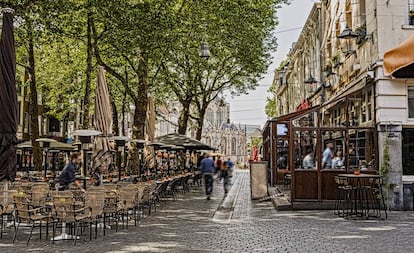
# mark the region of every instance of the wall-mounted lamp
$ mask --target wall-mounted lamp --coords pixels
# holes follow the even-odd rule
[[[356,29],[355,33],[350,27],[349,29],[348,24],[345,28],[337,38],[347,40],[347,47],[348,47],[346,52],[344,52],[346,55],[355,53],[355,50],[351,50],[350,45],[350,40],[355,39],[357,44],[361,44],[364,42],[369,40],[373,45],[374,41],[373,33],[367,34],[365,26],[360,27]]]
[[[357,38],[358,38],[358,34],[352,31],[352,29],[348,27],[348,24],[343,31],[337,36],[338,39],[342,39],[346,41],[346,49],[342,52],[346,55],[354,54],[356,53],[354,49],[353,51],[351,48],[351,40]]]
[[[313,84],[318,82],[313,78],[313,77],[311,74],[310,77],[306,80],[303,82],[306,84]]]

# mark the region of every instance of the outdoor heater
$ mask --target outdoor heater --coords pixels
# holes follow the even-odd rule
[[[115,140],[117,154],[118,154],[117,158],[118,176],[118,182],[122,181],[121,180],[121,165],[123,161],[124,165],[125,167],[125,158],[122,157],[122,150],[120,149],[124,149],[126,145],[126,142],[129,141],[129,138],[125,136],[117,136],[113,137],[114,142]]]
[[[44,166],[44,177],[46,180],[47,172],[47,166],[48,150],[49,146],[50,148],[50,143],[53,142],[57,142],[56,140],[48,138],[40,138],[35,140],[35,141],[39,142],[41,146],[45,151]]]
[[[92,136],[102,135],[102,132],[96,130],[84,129],[80,129],[82,130],[77,130],[73,132],[73,136],[78,136],[81,144],[83,155],[83,165],[81,169],[81,177],[83,177],[83,184],[85,190],[86,188],[86,182],[85,178],[86,174],[87,158],[87,154],[88,146],[92,141]],[[78,149],[79,151],[79,147],[78,145]]]
[[[145,140],[139,139],[134,139],[130,140],[130,143],[135,143],[137,148],[139,151],[139,171],[140,175],[143,174],[144,155],[144,148],[147,143]]]

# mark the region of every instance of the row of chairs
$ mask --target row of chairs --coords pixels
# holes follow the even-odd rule
[[[1,237],[3,237],[3,221],[12,223],[14,228],[13,243],[16,239],[21,225],[30,225],[31,229],[27,242],[29,244],[34,229],[39,227],[41,240],[42,236],[42,228],[46,228],[46,237],[49,237],[49,227],[53,230],[53,238],[55,238],[57,229],[61,228],[63,234],[65,228],[69,228],[75,243],[77,239],[87,226],[89,226],[90,238],[97,238],[99,225],[103,227],[103,235],[105,235],[107,227],[114,227],[118,232],[118,226],[122,221],[122,226],[128,228],[130,219],[134,221],[135,226],[145,213],[149,216],[156,209],[156,205],[169,198],[177,199],[177,193],[184,193],[190,190],[190,185],[195,182],[193,177],[188,175],[158,184],[135,184],[127,182],[120,182],[116,184],[104,184],[100,186],[91,186],[86,193],[72,187],[70,191],[59,191],[49,190],[48,184],[38,184],[27,187],[17,186],[6,192],[0,192],[0,217]]]
[[[95,239],[97,235],[98,221],[103,223],[104,235],[107,225],[107,221],[115,221],[116,229],[118,229],[118,221],[122,221],[124,226],[125,220],[128,227],[129,213],[133,213],[133,218],[136,224],[143,209],[151,205],[150,194],[151,187],[129,184],[131,185],[111,185],[91,188],[85,193],[76,190],[70,191],[49,191],[48,187],[40,190],[35,186],[30,193],[23,191],[11,190],[6,192],[0,193],[3,197],[1,203],[3,203],[0,207],[1,220],[9,220],[2,217],[12,217],[13,225],[15,232],[12,240],[15,241],[21,224],[31,224],[31,231],[27,243],[29,243],[34,227],[46,227],[46,232],[48,237],[49,224],[52,224],[55,238],[55,226],[61,223],[69,224],[75,229],[72,232],[78,233],[79,224],[89,224],[92,229],[92,223],[95,223]],[[3,229],[0,234],[3,236]],[[79,237],[76,233],[75,238]],[[43,234],[40,230],[40,236]]]
[[[358,217],[368,218],[370,217],[381,218],[381,210],[384,210],[386,219],[388,216],[385,203],[384,195],[382,190],[383,186],[382,178],[371,178],[361,179],[357,182],[351,181],[344,177],[337,176],[335,177],[336,189],[336,194],[335,209],[334,213],[341,217],[347,218]]]

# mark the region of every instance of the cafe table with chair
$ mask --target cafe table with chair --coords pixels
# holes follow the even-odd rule
[[[386,220],[388,216],[385,203],[383,191],[382,192],[383,182],[381,176],[376,174],[360,173],[358,170],[353,173],[345,174],[339,174],[335,177],[336,189],[335,213],[340,216],[346,218],[381,218],[381,214],[384,210]]]

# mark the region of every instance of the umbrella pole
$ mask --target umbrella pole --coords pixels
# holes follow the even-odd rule
[[[48,155],[48,151],[49,150],[45,149],[44,164],[44,179],[46,179],[47,173],[47,164],[48,166],[47,161]]]
[[[3,187],[4,191],[3,192],[3,203],[0,203],[4,206],[6,206],[6,204],[8,201],[8,180],[6,180],[8,179],[4,180]],[[1,219],[3,219],[2,224],[3,228],[1,229],[5,229],[7,225],[6,222],[7,224],[6,220],[7,222],[7,217],[5,216],[1,216]]]

